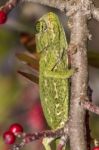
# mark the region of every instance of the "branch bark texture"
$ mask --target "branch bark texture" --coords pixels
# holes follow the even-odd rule
[[[81,95],[87,96],[87,92],[88,75],[87,58],[86,48],[87,34],[87,19],[86,14],[85,16],[81,10],[80,9],[73,17],[73,26],[71,30],[71,43],[73,43],[77,45],[76,49],[77,51],[77,53],[73,55],[71,55],[71,67],[74,68],[76,67],[78,70],[78,72],[73,75],[71,82],[72,82],[71,89],[71,98],[70,115],[71,116],[70,123],[70,141],[71,149],[74,150],[85,150],[87,149],[86,144],[85,133],[86,135],[85,123],[85,111],[79,104],[79,103],[81,99]],[[75,145],[74,147],[74,143],[76,143]]]

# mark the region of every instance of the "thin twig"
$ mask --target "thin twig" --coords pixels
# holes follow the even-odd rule
[[[94,105],[92,102],[86,101],[82,101],[81,104],[82,107],[83,105],[83,108],[98,115],[99,115],[99,106]]]
[[[65,136],[64,134],[67,134],[65,133],[64,132],[64,128],[63,128],[53,131],[50,130],[46,131],[39,132],[33,133],[28,134],[24,133],[21,135],[22,140],[19,144],[15,144],[12,148],[12,150],[18,150],[22,148],[27,144],[34,141],[39,139],[42,138],[48,137],[51,138],[58,138],[64,135]],[[67,127],[68,129],[68,125],[67,123]]]
[[[8,2],[3,6],[0,8],[3,10],[7,13],[9,13],[9,11],[11,11],[20,1],[20,3],[27,2],[31,2],[40,4],[52,7],[59,9],[62,11],[66,10],[66,6],[68,9],[69,5],[69,2],[68,1],[58,0],[8,0]]]
[[[0,7],[0,10],[4,10],[3,11],[8,14],[15,6],[16,8],[16,6],[20,0],[8,0],[10,1],[6,2],[4,6]]]
[[[86,50],[87,44],[86,46],[88,34],[87,21],[89,14],[87,13],[90,5],[90,1],[89,0],[83,1],[85,0],[77,0],[77,3],[80,7],[80,9],[75,13],[73,15],[70,19],[72,20],[72,24],[71,33],[70,43],[74,44],[74,48],[76,44],[76,53],[72,55],[71,56],[71,67],[73,68],[77,68],[78,71],[73,76],[71,80],[71,95],[70,114],[69,128],[70,144],[70,148],[73,150],[77,149],[78,150],[83,150],[81,149],[87,150],[86,134],[85,117],[86,114],[84,109],[79,105],[80,100],[81,99],[76,97],[78,97],[82,94],[86,96],[87,96],[88,77],[88,71],[87,52],[87,48]],[[70,53],[71,53],[75,50],[72,49]],[[82,5],[82,6],[79,4],[80,2]],[[87,5],[84,4],[86,3]]]

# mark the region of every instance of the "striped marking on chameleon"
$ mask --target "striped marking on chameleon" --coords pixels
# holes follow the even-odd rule
[[[54,106],[57,108],[61,105],[58,103]]]
[[[65,120],[61,122],[60,125],[61,127],[64,126],[66,120]]]
[[[48,107],[47,110],[49,114],[50,117],[51,112]],[[51,117],[49,118],[51,123],[53,122],[53,119]]]
[[[45,87],[49,86],[48,85],[48,83],[46,79],[44,82]]]
[[[47,108],[49,114],[51,114],[51,110],[50,112],[49,108]]]
[[[52,33],[53,41],[56,35],[54,32],[54,29],[51,27],[53,19],[52,20],[52,16],[53,15],[49,14],[48,21],[50,30],[53,34]]]
[[[63,112],[59,111],[59,108],[56,108],[55,111],[55,115],[57,116],[61,116],[61,113]]]
[[[50,116],[50,121],[52,124],[53,120]]]
[[[56,112],[57,117],[58,116],[63,112],[59,111],[61,112]]]
[[[57,52],[55,52],[55,55],[57,59],[56,61],[60,60],[59,59],[59,53]]]
[[[48,61],[46,57],[44,57],[45,64],[47,61]]]
[[[45,96],[45,101],[47,104],[48,100]]]
[[[52,83],[54,84],[55,95],[55,99],[59,98],[58,97],[58,94],[56,82]]]
[[[58,116],[63,112],[61,110],[60,112],[59,106],[60,108],[60,104],[58,102],[55,106],[55,111],[56,109],[55,113],[57,117]]]
[[[53,34],[52,35],[52,40],[54,40],[56,35],[54,32],[53,28],[50,29]]]

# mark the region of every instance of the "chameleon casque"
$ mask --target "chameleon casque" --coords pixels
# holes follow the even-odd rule
[[[68,78],[73,74],[73,70],[72,69],[68,69],[68,63],[67,48],[68,46],[65,33],[63,28],[60,22],[58,17],[55,13],[49,12],[42,17],[38,20],[35,27],[36,29],[36,40],[37,52],[40,53],[39,72],[40,72],[39,79],[40,95],[41,103],[43,108],[44,114],[48,124],[51,128],[53,130],[63,127],[68,118],[69,92],[69,83]]]

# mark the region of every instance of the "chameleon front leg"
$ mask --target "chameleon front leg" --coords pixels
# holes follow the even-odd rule
[[[53,138],[43,138],[43,139],[42,143],[45,148],[45,150],[51,150],[51,148],[50,143],[55,139]]]
[[[49,70],[45,71],[44,76],[46,77],[55,78],[59,79],[59,78],[63,79],[67,79],[71,77],[75,72],[75,70],[73,69],[69,69],[63,72],[62,70],[62,72],[56,71],[57,72],[51,71]]]

